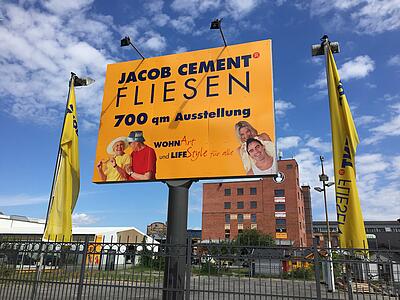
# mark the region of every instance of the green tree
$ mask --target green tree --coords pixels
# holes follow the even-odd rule
[[[255,229],[245,229],[240,233],[235,241],[236,244],[242,246],[273,246],[275,245],[275,241],[271,235],[269,234],[262,233],[262,232]]]

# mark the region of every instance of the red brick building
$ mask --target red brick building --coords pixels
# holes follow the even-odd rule
[[[310,246],[312,242],[312,224],[311,207],[310,186],[299,186],[299,175],[297,162],[293,159],[287,160],[278,160],[278,170],[283,176],[283,180],[275,179],[271,177],[251,181],[210,183],[203,184],[202,238],[203,240],[234,239],[244,229],[257,229],[265,233],[269,233],[283,244],[293,244],[297,246]]]

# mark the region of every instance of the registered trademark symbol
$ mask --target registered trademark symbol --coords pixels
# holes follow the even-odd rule
[[[259,58],[260,54],[259,52],[255,52],[253,55],[254,58]]]

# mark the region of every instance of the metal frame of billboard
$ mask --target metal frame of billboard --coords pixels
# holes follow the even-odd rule
[[[112,129],[117,133],[124,132],[125,137],[130,130],[135,130],[139,129],[143,131],[145,136],[147,135],[146,132],[150,132],[149,128],[152,127],[135,126],[131,128],[127,124],[123,129],[119,130],[115,130],[114,126],[110,128],[110,121],[116,121],[109,118],[105,123],[104,120],[104,116],[113,104],[117,107],[121,106],[123,101],[125,101],[125,98],[131,98],[132,102],[133,93],[129,94],[128,92],[121,94],[121,89],[124,88],[124,93],[128,88],[126,87],[129,76],[131,84],[135,78],[136,82],[140,81],[138,77],[140,71],[146,67],[146,62],[150,61],[148,65],[152,65],[152,60],[156,60],[156,63],[168,61],[169,59],[174,58],[176,62],[177,56],[180,63],[180,66],[184,65],[186,66],[180,70],[186,69],[186,72],[189,73],[191,68],[195,68],[194,65],[189,63],[191,61],[187,58],[196,55],[203,58],[200,62],[208,61],[202,55],[213,55],[218,53],[217,59],[212,60],[216,62],[214,66],[216,66],[220,58],[226,59],[225,60],[226,65],[229,57],[231,66],[230,64],[231,69],[236,72],[234,76],[237,76],[238,70],[239,68],[235,69],[234,63],[238,61],[232,61],[232,57],[238,57],[238,55],[234,56],[229,54],[236,51],[243,51],[247,48],[250,48],[249,53],[251,53],[251,58],[247,58],[248,62],[247,67],[245,83],[250,91],[250,84],[258,87],[254,89],[265,89],[261,91],[256,90],[256,94],[253,98],[249,97],[254,102],[261,97],[262,98],[266,97],[267,99],[263,101],[258,101],[261,103],[253,103],[254,107],[252,105],[253,113],[258,114],[257,108],[261,111],[260,107],[264,109],[263,105],[265,106],[271,104],[269,117],[268,124],[263,126],[261,131],[267,130],[264,128],[268,128],[268,133],[271,137],[272,142],[274,149],[274,161],[275,169],[273,173],[264,175],[247,175],[242,173],[241,175],[232,175],[232,176],[221,174],[222,175],[216,174],[193,177],[191,176],[171,177],[173,176],[161,177],[157,176],[156,178],[143,180],[123,181],[102,181],[96,180],[96,173],[93,177],[93,182],[102,184],[115,183],[120,183],[143,182],[165,182],[173,180],[190,180],[194,181],[201,180],[229,179],[252,178],[259,178],[266,177],[275,176],[277,171],[277,163],[276,158],[277,156],[276,151],[275,124],[275,116],[274,111],[275,107],[273,96],[273,84],[272,55],[271,50],[272,46],[270,40],[265,40],[261,41],[235,45],[201,50],[189,52],[184,53],[186,60],[179,59],[183,54],[168,55],[159,57],[154,57],[150,59],[140,60],[136,61],[132,61],[109,65],[107,73],[114,67],[121,65],[126,69],[135,70],[129,73],[125,73],[125,75],[118,74],[117,79],[121,79],[118,81],[125,81],[123,86],[119,89],[115,86],[116,84],[115,79],[116,72],[112,73],[113,82],[110,82],[110,76],[106,77],[106,81],[104,89],[103,109],[101,115],[102,117],[99,130],[99,138],[97,148],[96,159],[96,163],[102,154],[99,155],[99,147],[103,147],[103,156],[104,154],[104,149],[107,141],[103,141],[103,146],[99,146],[102,135],[106,131]],[[229,164],[232,159],[237,164],[241,155],[236,155],[236,151],[235,147],[240,148],[239,143],[235,136],[233,129],[229,142],[231,145],[231,156],[235,155],[234,159],[226,158]],[[176,111],[176,106],[181,105],[179,112],[190,114],[194,113],[193,112],[193,107],[187,112],[182,111],[182,106],[186,106],[190,100],[184,100],[182,96],[178,99],[174,99],[176,100],[175,108],[169,111]],[[253,79],[246,79],[251,76],[247,74],[251,71],[255,73],[261,70],[267,78],[268,83],[262,82],[266,85],[270,85],[266,88],[261,86],[259,82],[266,79],[261,76],[261,80],[257,75],[258,74],[252,75]],[[268,57],[263,58],[268,62],[263,61],[260,67],[256,67],[255,66],[256,70],[251,69],[251,63],[260,57],[264,55]],[[199,73],[194,78],[199,79],[199,84],[195,87],[199,87],[200,85],[205,79],[210,74],[207,72],[205,73]],[[264,124],[263,121],[268,121],[264,114],[260,119],[255,122],[256,116],[248,120],[257,124],[255,127],[262,127],[258,124]],[[238,82],[236,81],[243,80],[244,82],[243,75],[241,79],[236,79],[237,78],[229,79],[232,81],[230,86],[228,86],[231,92],[234,87],[231,85],[235,84],[235,80],[237,85],[245,86],[243,82]],[[217,108],[225,103],[227,98],[224,98],[224,95],[217,99],[225,99],[223,100],[217,100],[217,104],[214,103],[214,109]],[[169,71],[164,68],[164,75],[168,75],[167,72],[172,73],[179,70],[176,70],[176,65],[170,63],[170,67]],[[219,137],[226,133],[226,129],[221,130],[222,124],[213,126],[220,131],[219,133]],[[152,90],[152,99],[151,104],[153,105],[156,100],[154,100],[154,82],[156,81],[152,81],[153,85],[150,86]],[[239,121],[241,121],[245,118],[241,118],[231,119],[230,125],[235,124]],[[135,85],[136,92],[134,101],[138,101],[138,94],[137,92],[140,87],[140,84]],[[204,122],[210,128],[210,122],[214,122],[209,119],[205,122],[201,120],[203,128],[205,128]],[[264,49],[264,52],[254,50],[255,47],[261,47],[266,46],[268,47]],[[227,70],[225,69],[218,73],[218,69],[213,71],[216,72],[221,76],[225,73],[222,72]],[[180,164],[186,164],[185,169],[191,168],[187,161]],[[108,141],[112,138],[120,134],[108,135]],[[269,71],[262,68],[263,64],[269,66]],[[206,97],[200,97],[197,102],[201,100],[205,100],[210,101],[210,99],[206,99]],[[159,151],[157,154],[158,163],[160,163],[159,157],[162,156]],[[160,72],[158,76],[161,77],[162,67],[159,67]],[[158,127],[153,126],[152,130],[157,131]],[[211,87],[216,86],[215,82],[211,82]],[[152,141],[154,145],[156,142],[152,135]],[[209,145],[211,140],[207,140],[205,144]],[[193,120],[187,121],[187,120],[183,121],[188,123],[195,121]],[[172,138],[165,139],[165,141],[170,140],[174,140],[173,136]],[[195,60],[198,68],[199,59]],[[164,82],[164,96],[165,98],[165,90],[165,79]],[[147,69],[149,77],[151,69]],[[168,163],[172,166],[176,161]],[[243,67],[245,65],[245,61],[246,60],[242,59],[243,63]],[[241,49],[233,51],[237,47],[241,48]],[[151,107],[151,109],[156,110],[155,106]],[[195,108],[196,111],[201,111],[201,108],[197,109]],[[114,92],[114,97],[109,96]],[[110,89],[114,89],[113,92],[110,93]],[[229,99],[232,100],[232,92]],[[154,75],[158,73],[153,70]],[[205,67],[204,66],[208,66],[203,64],[203,71]],[[226,83],[222,88],[221,89],[226,87]],[[240,109],[244,107],[239,105]],[[232,107],[228,107],[228,109],[233,109]],[[158,148],[157,151],[164,148]],[[208,165],[213,165],[213,163],[209,163]],[[208,110],[212,111],[213,107]],[[108,125],[108,127],[105,126],[106,122]],[[159,139],[162,143],[164,140]],[[268,106],[264,108],[268,110]],[[185,132],[180,134],[183,136]],[[169,78],[170,80],[175,79],[173,78]],[[203,109],[205,105],[203,102]],[[223,117],[221,121],[223,124]],[[169,91],[168,86],[166,89]],[[215,93],[218,94],[219,90]],[[197,124],[192,127],[198,126]],[[191,85],[189,88],[193,88]],[[262,95],[266,92],[267,94]],[[207,136],[208,139],[211,137]],[[224,72],[229,74],[229,72]],[[132,86],[131,90],[134,88]],[[120,97],[122,95],[125,97]],[[162,64],[158,65],[162,66]],[[215,90],[211,92],[215,92]],[[181,63],[184,62],[185,64]],[[192,77],[188,78],[191,79]],[[253,64],[256,65],[256,63]],[[118,101],[118,103],[115,102]]]

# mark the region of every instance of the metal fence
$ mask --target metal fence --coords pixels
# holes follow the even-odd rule
[[[332,249],[332,260],[326,249],[285,247],[247,246],[223,242],[219,243],[197,244],[177,245],[119,242],[108,242],[95,243],[87,238],[83,241],[57,243],[53,242],[0,240],[0,299],[178,299],[400,299],[400,252],[395,250],[380,250]],[[335,283],[333,291],[328,291],[329,265],[332,262]]]

